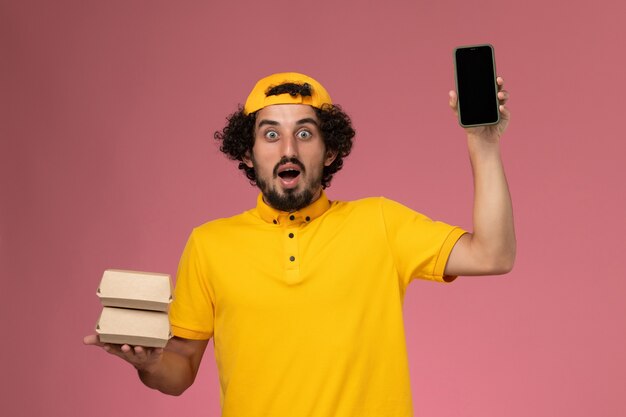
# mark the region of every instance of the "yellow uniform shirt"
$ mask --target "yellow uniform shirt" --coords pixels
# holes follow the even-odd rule
[[[222,417],[408,417],[413,415],[402,311],[402,305],[406,287],[413,278],[441,280],[450,250],[465,231],[430,219],[399,204],[383,198],[372,198],[351,202],[331,202],[323,195],[311,205],[295,213],[279,212],[266,205],[260,195],[256,208],[230,218],[212,221],[193,230],[181,259],[175,293],[170,315],[174,335],[195,340],[213,337],[220,384]]]

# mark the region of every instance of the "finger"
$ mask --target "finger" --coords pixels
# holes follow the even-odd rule
[[[498,92],[502,91],[503,89],[504,81],[502,77],[497,77],[496,80],[497,88]]]
[[[500,90],[497,95],[500,102],[500,104],[505,104],[506,102],[509,98],[509,92],[505,90]]]
[[[122,352],[122,348],[121,350],[122,345],[109,343],[104,343],[102,346],[104,350],[108,352],[117,356],[123,356],[124,352]]]
[[[99,341],[99,336],[97,335],[89,335],[84,337],[83,342],[86,345],[93,345],[102,347],[105,345]]]
[[[121,345],[117,344],[113,344],[107,343],[103,345],[103,349],[110,354],[117,356],[123,359],[126,359],[126,355],[121,349]]]
[[[161,356],[164,350],[163,348],[158,348],[154,347],[148,348],[141,346],[135,346],[134,349],[135,356],[142,359],[148,359],[152,357],[156,357]]]
[[[449,93],[449,105],[451,108],[452,109],[456,111],[458,103],[458,98],[456,92],[452,90],[450,90]]]
[[[103,345],[103,349],[109,353],[120,357],[126,359],[130,352],[132,355],[132,349],[129,345],[125,344],[124,345],[107,343]]]
[[[135,360],[139,362],[145,361],[147,360],[150,353],[149,349],[146,349],[140,346],[136,346],[133,348],[134,358]]]
[[[140,362],[140,359],[132,346],[126,344],[121,346],[120,351],[121,349],[122,358],[123,358],[129,362],[134,365]]]
[[[136,361],[135,353],[132,347],[126,344],[122,345],[116,344],[105,344],[103,348],[107,352],[120,358],[132,364],[134,364]]]
[[[162,348],[148,348],[140,346],[133,346],[124,345],[129,347],[128,351],[123,352],[122,357],[136,367],[140,367],[144,366],[149,363],[158,360],[159,356],[162,354],[163,350]]]
[[[510,120],[510,112],[508,108],[504,105],[500,105],[499,107],[501,118],[503,118],[507,120]]]

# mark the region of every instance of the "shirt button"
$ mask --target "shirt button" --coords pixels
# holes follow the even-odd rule
[[[289,233],[288,237],[289,235],[289,238],[294,238],[294,234],[293,233]]]
[[[294,215],[290,215],[289,219],[293,221],[295,218],[295,216]]]
[[[308,215],[305,219],[307,222],[310,221],[310,217]]]
[[[290,261],[294,262],[292,261],[295,261],[295,257],[294,256],[290,256],[289,260],[290,258]]]

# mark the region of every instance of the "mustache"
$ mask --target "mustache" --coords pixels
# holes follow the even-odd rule
[[[289,158],[290,157],[283,156],[273,169],[273,176],[277,178],[278,170],[282,165],[284,165],[290,163],[298,166],[299,167],[301,172],[303,173],[305,172],[305,168],[302,162],[297,159],[298,158],[293,157]]]

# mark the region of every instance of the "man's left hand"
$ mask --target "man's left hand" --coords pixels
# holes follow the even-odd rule
[[[499,123],[494,125],[480,126],[468,128],[465,128],[467,135],[484,138],[487,140],[499,140],[507,127],[510,119],[510,112],[505,105],[509,97],[509,92],[503,89],[504,82],[502,77],[497,77],[496,80],[498,88],[497,96],[499,101],[500,119]],[[455,91],[451,90],[449,93],[449,104],[458,120],[458,97]]]

